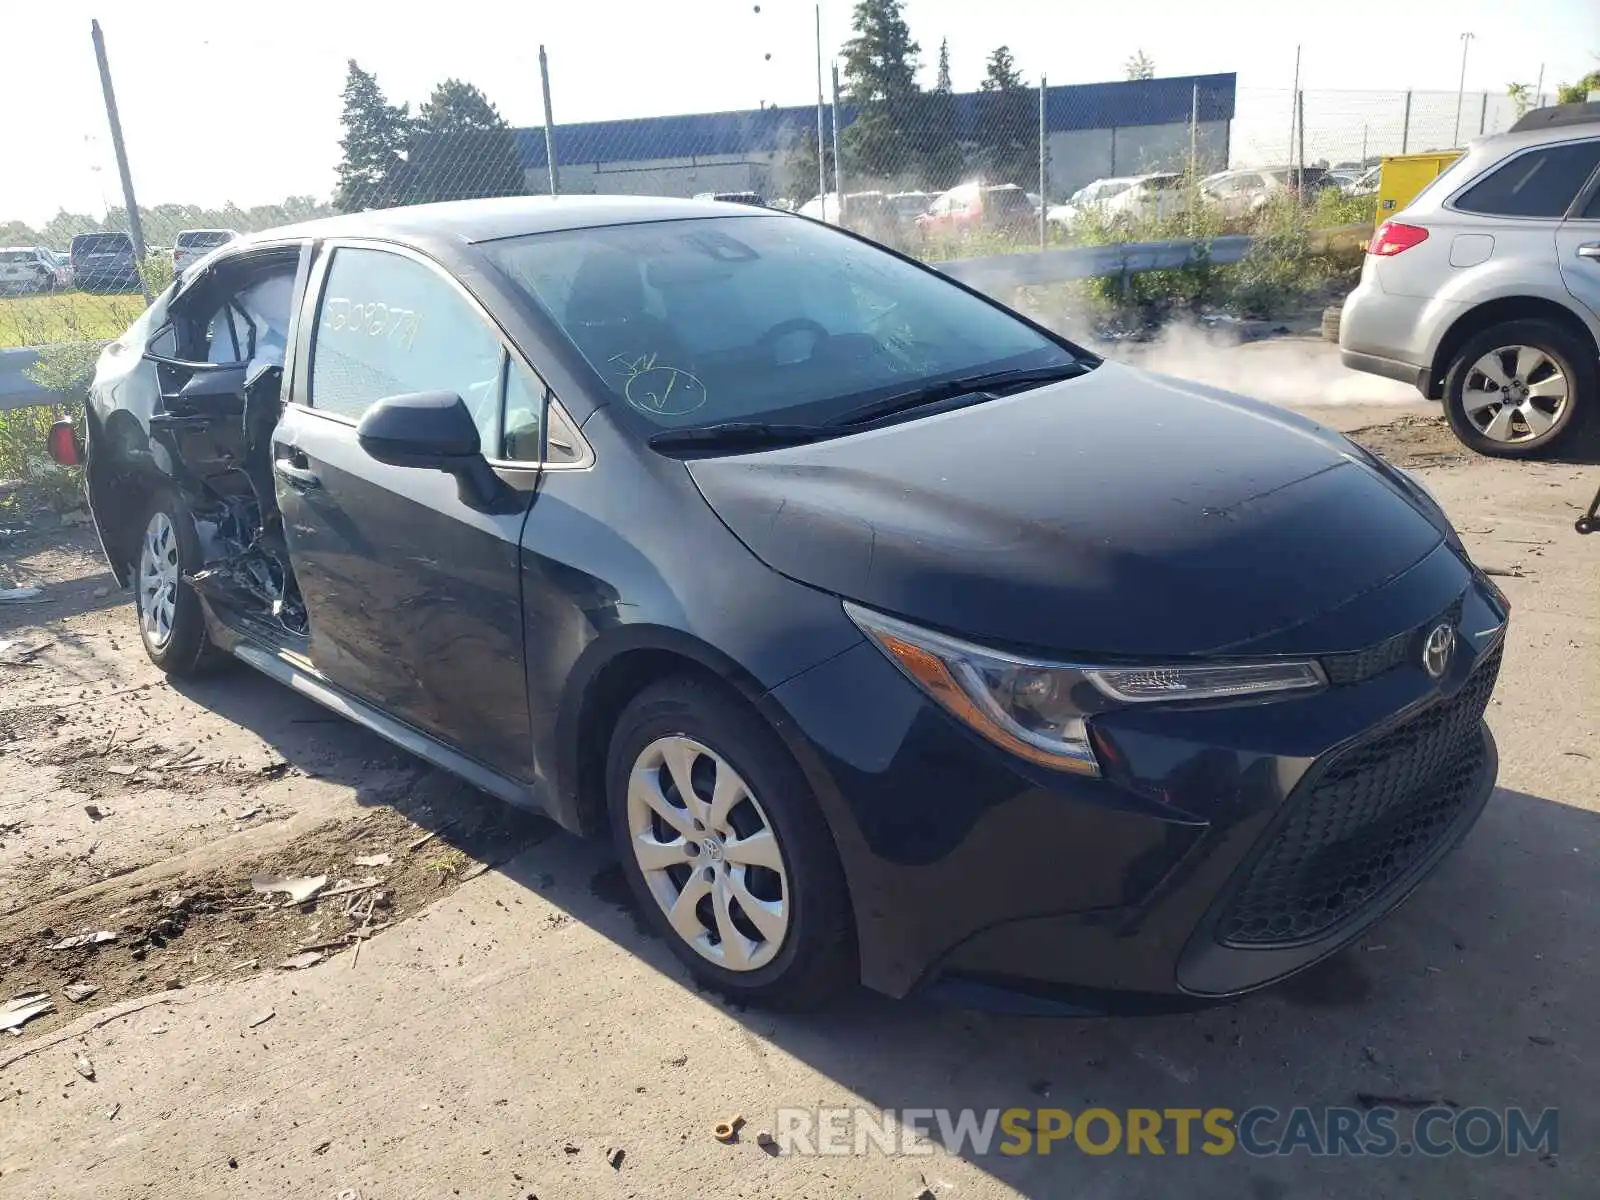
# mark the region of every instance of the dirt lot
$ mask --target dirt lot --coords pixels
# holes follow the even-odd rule
[[[1426,479],[1515,604],[1509,652],[1490,719],[1502,747],[1502,787],[1474,834],[1409,904],[1345,954],[1287,986],[1237,1005],[1186,1016],[1110,1021],[1023,1021],[859,995],[830,1012],[792,1019],[739,1011],[692,990],[666,950],[633,922],[608,853],[509,810],[242,668],[173,688],[143,658],[128,603],[100,562],[91,536],[41,521],[0,548],[0,587],[40,586],[36,600],[0,606],[0,1000],[45,991],[54,1008],[0,1043],[0,1196],[542,1197],[601,1196],[1210,1196],[1593,1196],[1600,1168],[1591,1095],[1596,1076],[1600,852],[1600,538],[1579,539],[1570,525],[1598,481],[1595,467],[1499,464],[1465,456],[1429,412],[1415,408],[1315,410]],[[1559,1153],[1547,1156],[1354,1159],[1088,1156],[1067,1145],[1048,1156],[865,1153],[840,1158],[766,1154],[754,1142],[781,1106],[1150,1108],[1353,1103],[1376,1096],[1463,1106],[1561,1108]],[[261,876],[325,879],[306,904],[251,886]],[[737,1113],[749,1120],[739,1145],[714,1141],[711,1123]],[[74,936],[105,933],[114,938],[63,948]]]

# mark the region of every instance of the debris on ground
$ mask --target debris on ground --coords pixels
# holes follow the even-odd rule
[[[251,880],[253,891],[263,894],[286,893],[292,904],[302,904],[313,898],[328,885],[327,875],[291,877],[287,878],[270,875],[255,875]]]
[[[254,1029],[262,1025],[271,1020],[275,1017],[275,1010],[268,1009],[252,1017],[248,1023],[248,1028]]]
[[[84,810],[91,820],[97,822],[115,814],[113,809],[104,809],[97,805],[91,803],[84,806]]]
[[[95,1069],[91,1060],[85,1054],[77,1053],[74,1064],[77,1073],[86,1080],[95,1081]]]
[[[388,853],[383,853],[374,855],[356,856],[353,860],[353,865],[364,867],[378,867],[387,866],[392,863],[392,855]]]
[[[607,1153],[607,1160],[610,1166],[615,1170],[620,1170],[626,1154],[625,1148],[615,1148],[609,1149]]]
[[[581,1152],[581,1147],[569,1141],[564,1144],[563,1149],[564,1153],[571,1155],[575,1155]]]
[[[41,593],[41,589],[34,587],[19,587],[15,588],[0,589],[0,603],[22,602],[38,597]]]
[[[20,1036],[22,1026],[28,1021],[54,1011],[54,1006],[46,992],[27,992],[18,995],[0,1007],[0,1029]]]
[[[746,1123],[742,1115],[736,1115],[718,1122],[713,1127],[712,1132],[715,1139],[726,1144],[737,1143],[739,1130]]]
[[[87,932],[62,939],[46,947],[50,950],[57,951],[71,950],[116,940],[118,935],[114,932],[101,930],[94,932]]]
[[[117,1102],[106,1114],[108,1120],[114,1120],[119,1113],[121,1106],[120,1102]]]
[[[65,984],[62,991],[67,998],[75,1003],[82,1003],[94,995],[99,989],[98,985],[79,982]]]
[[[319,951],[308,951],[293,956],[279,964],[280,969],[291,970],[300,970],[314,966],[324,960],[325,954]]]
[[[777,1153],[779,1148],[776,1140],[769,1130],[759,1130],[756,1136],[756,1142],[759,1147],[771,1153]]]

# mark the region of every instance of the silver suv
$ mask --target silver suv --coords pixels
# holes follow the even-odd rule
[[[1539,110],[1524,117],[1510,132],[1477,141],[1404,210],[1377,229],[1368,248],[1360,284],[1345,302],[1340,323],[1341,357],[1348,367],[1412,383],[1428,398],[1443,400],[1446,416],[1459,439],[1479,453],[1524,458],[1552,450],[1597,418],[1600,400],[1600,103]]]

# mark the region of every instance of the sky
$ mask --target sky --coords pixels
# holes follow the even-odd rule
[[[138,202],[269,204],[291,194],[330,195],[338,153],[340,96],[349,57],[375,73],[391,101],[421,102],[435,82],[454,75],[479,85],[513,125],[542,125],[537,47],[548,47],[555,121],[563,122],[815,102],[815,9],[809,0],[543,0],[540,4],[457,0],[431,6],[331,0],[168,0],[158,5],[112,0],[4,0],[5,66],[0,78],[0,218],[42,222],[59,209],[98,214],[121,200],[90,36],[92,16],[104,29]],[[905,16],[922,49],[923,81],[931,85],[940,38],[948,38],[956,90],[975,88],[989,50],[1006,43],[1029,82],[1082,83],[1123,78],[1123,61],[1142,48],[1163,75],[1236,71],[1240,90],[1290,88],[1297,44],[1302,45],[1301,86],[1309,89],[1455,89],[1461,67],[1461,32],[1471,30],[1465,88],[1500,92],[1513,80],[1533,83],[1543,66],[1545,91],[1600,67],[1600,0],[1420,0],[1345,10],[1273,0],[1139,0],[1081,5],[1060,0],[904,0]],[[822,4],[824,54],[830,58],[849,35],[851,0]]]

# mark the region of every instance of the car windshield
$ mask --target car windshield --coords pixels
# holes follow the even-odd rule
[[[539,304],[583,356],[609,392],[656,428],[699,426],[732,421],[824,423],[869,402],[930,384],[1000,371],[1051,368],[1080,361],[1067,345],[1049,338],[1011,314],[906,261],[824,226],[784,216],[665,221],[536,234],[490,242],[483,248],[501,272]]]
[[[9,263],[29,263],[37,261],[37,256],[32,250],[0,250],[0,262]]]

